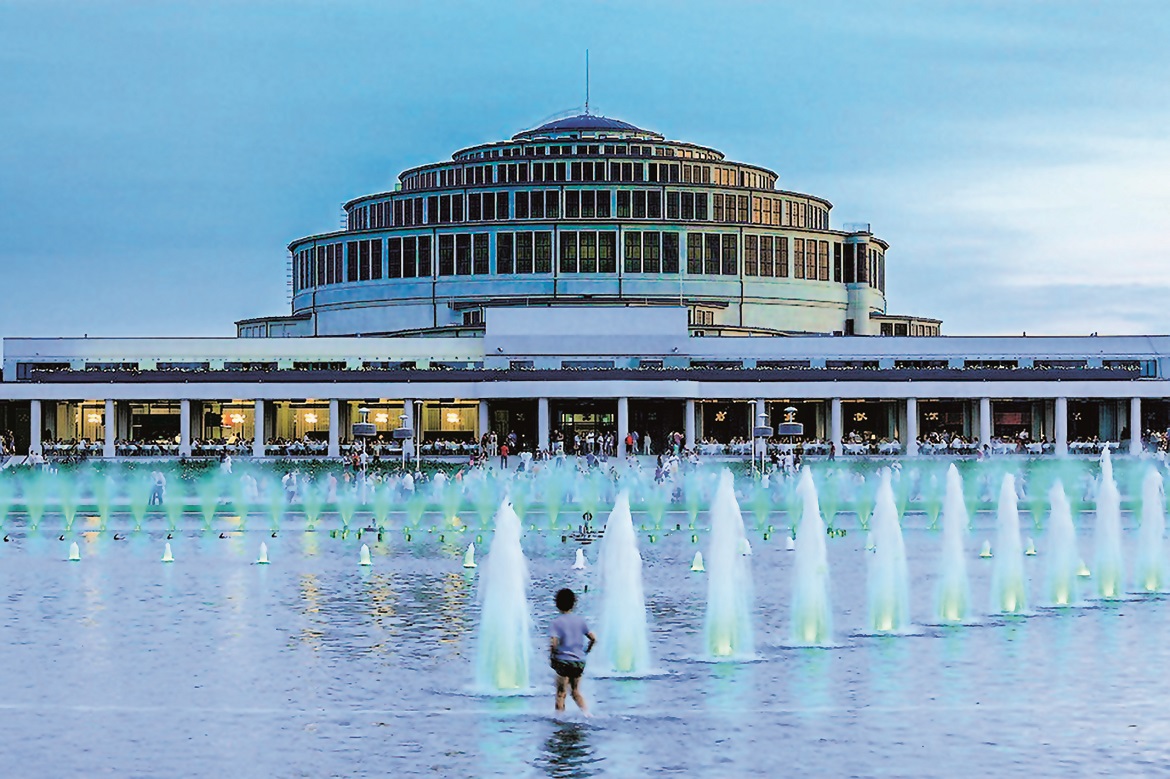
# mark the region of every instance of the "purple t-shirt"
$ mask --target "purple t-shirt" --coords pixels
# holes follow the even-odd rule
[[[557,649],[554,654],[555,659],[565,661],[584,662],[586,657],[585,645],[589,629],[583,617],[575,613],[569,612],[560,615],[553,620],[550,626],[550,636],[558,639]]]

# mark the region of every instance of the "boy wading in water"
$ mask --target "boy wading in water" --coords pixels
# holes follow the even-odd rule
[[[576,601],[576,596],[571,589],[561,589],[556,593],[555,602],[561,614],[552,621],[550,628],[550,664],[557,675],[556,698],[556,711],[564,711],[566,695],[571,693],[573,700],[584,714],[588,716],[587,704],[579,689],[580,680],[585,666],[585,657],[592,649],[597,639],[589,629],[583,617],[572,612]]]

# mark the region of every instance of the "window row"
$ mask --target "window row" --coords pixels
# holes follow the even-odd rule
[[[737,236],[733,234],[687,233],[687,266],[686,270],[688,275],[721,275],[738,276],[738,263]]]
[[[740,235],[723,233],[682,232],[650,230],[620,232],[613,230],[562,230],[557,232],[539,230],[514,232],[439,234],[432,261],[432,237],[427,235],[387,238],[332,243],[303,249],[293,254],[293,276],[295,292],[315,286],[383,279],[469,276],[553,273],[554,262],[559,273],[617,273],[619,260],[624,274],[679,274],[684,243],[687,275],[740,276]],[[744,277],[792,279],[867,284],[885,292],[885,254],[879,246],[775,235],[746,234],[742,241],[742,270]]]
[[[768,236],[746,235],[744,250],[744,275],[751,276],[786,278],[790,276],[790,262],[789,239],[784,236]],[[811,239],[793,238],[791,252],[791,278],[824,281],[840,281],[841,271],[840,261],[841,243],[833,243],[838,261],[832,269],[832,277],[830,277],[830,242]]]
[[[624,233],[624,270],[625,274],[648,273],[657,274],[661,273],[672,274],[679,272],[680,254],[680,233],[670,232],[664,233],[655,231],[637,232],[632,231]]]
[[[816,203],[757,195],[751,198],[751,223],[772,226],[788,226],[792,227],[829,230],[829,213],[827,208]],[[748,221],[741,214],[739,221]]]
[[[543,190],[458,193],[399,199],[372,204],[351,210],[349,224],[351,230],[520,219],[602,218],[614,213],[618,218],[663,219],[674,221],[708,221],[817,229],[829,229],[828,209],[810,202],[744,194],[666,191],[656,189],[618,190]]]
[[[843,269],[843,282],[848,283],[867,284],[885,293],[885,269],[884,252],[878,247],[865,244],[845,244],[844,248]]]
[[[525,161],[451,167],[417,172],[403,179],[403,189],[409,191],[431,188],[500,183],[522,183],[532,181],[680,182],[766,189],[775,185],[775,177],[759,171],[732,166],[717,166],[672,162],[654,162],[634,160]],[[594,146],[590,154],[600,154],[600,147]]]

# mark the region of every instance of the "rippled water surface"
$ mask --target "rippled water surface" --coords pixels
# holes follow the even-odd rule
[[[477,612],[475,574],[460,567],[464,546],[484,531],[416,533],[408,544],[400,530],[343,538],[289,524],[277,534],[201,532],[196,516],[172,540],[176,563],[160,563],[164,532],[79,534],[82,562],[66,563],[68,542],[49,531],[30,533],[10,517],[11,541],[0,545],[0,734],[0,777],[119,776],[185,777],[466,776],[756,776],[1159,775],[1170,771],[1170,601],[1145,596],[952,628],[921,627],[930,620],[941,536],[910,516],[906,533],[916,628],[913,636],[861,636],[865,619],[865,534],[856,530],[829,542],[837,636],[836,649],[786,648],[792,558],[779,532],[767,541],[753,532],[758,662],[715,664],[700,661],[705,579],[688,571],[692,555],[708,541],[702,530],[696,544],[687,530],[640,536],[658,676],[623,680],[585,678],[595,718],[553,717],[551,671],[539,664],[531,696],[484,698],[470,690]],[[523,543],[531,565],[535,656],[542,659],[553,591],[563,585],[583,589],[593,574],[570,570],[576,546],[558,533],[527,530]],[[993,537],[991,516],[979,516],[967,547],[976,605],[986,606],[991,563],[976,557],[978,542]],[[1044,562],[1041,533],[1039,556],[1028,559],[1032,595],[1038,595]],[[372,547],[374,567],[357,566],[360,543]],[[271,565],[253,565],[261,541],[268,543]],[[1092,561],[1089,528],[1081,527],[1082,555]],[[589,618],[594,604],[586,593],[579,609]]]

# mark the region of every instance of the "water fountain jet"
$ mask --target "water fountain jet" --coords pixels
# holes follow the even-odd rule
[[[964,500],[962,479],[955,465],[951,464],[948,469],[942,508],[943,539],[942,544],[942,559],[937,600],[937,615],[943,622],[956,623],[967,619],[970,611],[970,589],[966,566],[964,543],[969,521],[966,505]]]
[[[599,629],[600,668],[604,671],[639,676],[648,672],[651,666],[648,628],[642,578],[642,562],[632,521],[627,492],[623,490],[617,497],[616,504],[606,523],[597,563],[600,574],[602,608]]]
[[[1109,450],[1107,446],[1102,453],[1100,463],[1100,475],[1096,505],[1096,518],[1094,538],[1096,555],[1094,568],[1098,596],[1105,599],[1113,599],[1121,596],[1124,585],[1124,568],[1122,550],[1120,510],[1120,497],[1114,477]]]
[[[1143,592],[1159,592],[1167,586],[1167,576],[1164,533],[1165,524],[1163,478],[1156,469],[1151,467],[1147,471],[1142,483],[1141,520],[1137,559],[1135,563],[1136,589]]]
[[[708,592],[705,623],[706,648],[708,656],[715,659],[727,659],[754,656],[754,640],[752,622],[753,589],[750,557],[743,554],[743,543],[746,539],[742,516],[735,496],[733,476],[725,469],[720,476],[710,513],[712,530],[706,563],[708,568]]]
[[[809,469],[805,466],[802,470],[797,489],[801,499],[801,519],[797,527],[791,615],[791,636],[794,643],[810,646],[822,646],[832,643],[832,616],[830,596],[830,582],[826,543],[826,529],[820,513],[818,497]]]
[[[991,585],[991,612],[996,613],[1018,614],[1027,610],[1026,593],[1027,589],[1023,566],[1024,556],[1020,536],[1018,502],[1014,475],[1009,473],[1004,475],[1000,492],[997,519],[997,550],[994,560]]]
[[[870,629],[880,632],[899,632],[909,628],[909,577],[904,543],[889,469],[882,469],[871,521],[875,550],[868,565],[868,602]]]
[[[1071,508],[1062,484],[1058,479],[1049,491],[1050,514],[1047,541],[1047,595],[1050,606],[1068,606],[1080,602],[1079,582],[1080,572],[1083,565],[1079,554],[1075,527],[1072,519]]]
[[[528,688],[531,656],[531,621],[526,591],[528,583],[528,565],[521,546],[521,522],[510,501],[505,498],[495,517],[495,531],[484,568],[479,577],[481,609],[477,643],[476,682],[483,689],[499,692],[513,692]]]

